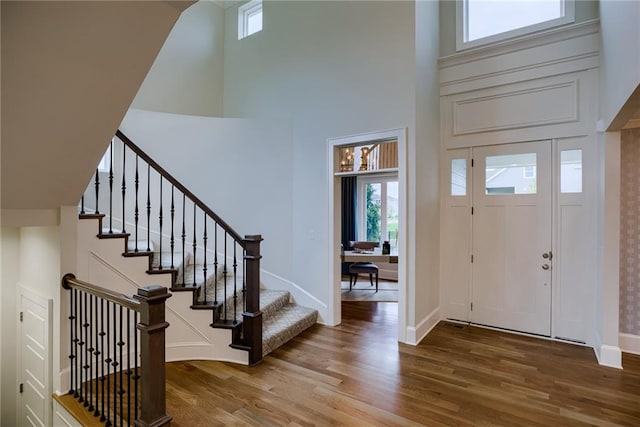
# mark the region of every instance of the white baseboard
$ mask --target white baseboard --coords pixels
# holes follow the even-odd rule
[[[285,290],[290,292],[293,300],[296,303],[306,307],[312,308],[318,311],[318,323],[325,324],[325,319],[328,319],[328,306],[317,298],[294,283],[286,279],[265,270],[261,270],[261,278],[263,287],[270,290]]]
[[[633,354],[640,355],[640,335],[629,334],[625,333],[619,333],[619,344],[621,351]]]
[[[408,326],[406,335],[407,339],[406,343],[411,345],[415,345],[419,344],[422,339],[437,325],[440,320],[440,308],[438,307],[430,313],[415,327]]]
[[[620,347],[616,346],[606,345],[602,345],[594,348],[597,359],[600,365],[619,369],[622,369],[622,353]]]

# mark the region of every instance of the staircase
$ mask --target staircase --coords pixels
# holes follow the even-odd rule
[[[97,171],[93,181],[82,198],[79,217],[81,223],[96,222],[91,241],[82,247],[100,248],[108,241],[110,249],[92,249],[110,270],[117,271],[120,276],[140,276],[130,273],[119,273],[120,269],[130,271],[132,266],[118,267],[121,263],[134,262],[152,282],[162,281],[181,302],[172,297],[167,303],[173,303],[174,319],[186,323],[186,329],[195,331],[195,336],[205,336],[204,327],[231,331],[223,340],[231,349],[249,352],[248,363],[252,365],[317,322],[317,310],[295,305],[288,291],[263,289],[259,277],[259,252],[260,236],[247,236],[243,239],[198,199],[118,131],[117,139],[123,142],[122,148],[116,149],[112,141],[108,172]],[[221,347],[220,338],[209,339],[211,350],[205,354],[178,354],[173,360],[199,358],[238,361],[222,349],[218,357],[215,350]],[[140,287],[146,279],[129,278],[129,282],[135,282]],[[105,205],[107,197],[108,214],[100,212],[97,208]],[[113,162],[116,155],[123,158],[120,167]],[[126,194],[127,187],[135,186],[135,194]],[[114,186],[123,193],[114,196]],[[134,155],[127,158],[127,150],[132,150]],[[157,173],[158,177],[152,178],[151,170]],[[108,185],[109,191],[106,196],[104,187]],[[159,192],[159,201],[152,200]],[[140,158],[146,163],[139,167]],[[167,347],[173,345],[168,338]],[[119,174],[121,183],[116,183]]]

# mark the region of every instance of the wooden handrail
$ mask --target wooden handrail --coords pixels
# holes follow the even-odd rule
[[[233,237],[236,242],[245,248],[245,244],[242,237],[230,226],[223,220],[196,196],[168,172],[163,168],[134,143],[121,131],[117,130],[116,135],[120,140],[168,181],[184,194],[218,224],[229,234]]]
[[[75,288],[81,291],[123,306],[132,310],[139,312],[141,311],[141,305],[140,301],[136,299],[123,294],[118,293],[111,290],[76,279],[74,275],[68,272],[62,279],[62,287],[67,290]]]

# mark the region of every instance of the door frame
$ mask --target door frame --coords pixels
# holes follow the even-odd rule
[[[341,235],[341,177],[334,174],[339,171],[336,153],[339,148],[344,146],[365,144],[370,142],[388,139],[396,139],[398,146],[399,226],[398,233],[398,341],[406,342],[407,320],[407,259],[408,253],[407,249],[408,239],[406,234],[408,205],[407,188],[407,128],[399,128],[342,137],[327,139],[328,181],[328,193],[329,197],[328,210],[329,225],[328,255],[330,272],[328,317],[332,325],[339,325],[342,319],[341,304],[341,255],[340,251]]]

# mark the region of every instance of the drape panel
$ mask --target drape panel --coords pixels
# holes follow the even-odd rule
[[[342,222],[341,239],[344,250],[349,250],[349,242],[357,240],[356,238],[357,232],[357,176],[349,176],[347,177],[342,177],[342,204]],[[342,263],[342,274],[348,274],[348,263]]]

